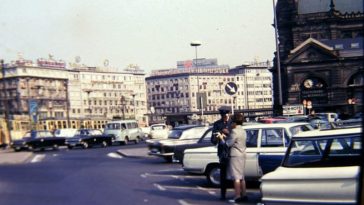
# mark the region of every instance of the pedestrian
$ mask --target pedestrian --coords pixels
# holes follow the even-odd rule
[[[217,154],[219,158],[220,172],[220,189],[221,193],[220,198],[221,200],[225,200],[226,198],[227,182],[226,175],[226,167],[227,169],[229,151],[224,141],[221,140],[220,136],[228,136],[230,132],[230,124],[231,126],[230,116],[231,110],[229,106],[223,106],[219,108],[219,112],[221,117],[220,119],[214,122],[212,131],[211,142],[215,145],[217,145],[217,149],[218,153]]]
[[[227,169],[227,178],[233,181],[234,187],[235,195],[233,199],[228,201],[234,203],[242,202],[247,200],[246,191],[246,186],[244,173],[246,157],[246,134],[242,126],[243,125],[244,117],[242,113],[236,113],[232,118],[231,132],[229,136],[224,139],[226,139],[225,143],[230,149],[229,161]]]

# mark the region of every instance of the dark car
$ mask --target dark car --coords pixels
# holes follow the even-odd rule
[[[147,140],[147,141],[149,152],[148,154],[164,158],[167,162],[172,162],[172,158],[174,153],[174,147],[179,144],[183,144],[196,143],[198,140],[202,135],[208,128],[207,126],[197,125],[182,125],[184,126],[179,126],[172,129],[169,134],[167,139],[157,140]]]
[[[184,152],[186,149],[196,148],[212,146],[211,139],[212,132],[212,128],[209,128],[196,143],[188,144],[180,144],[175,146],[174,149],[173,162],[180,163],[182,164],[183,160]]]
[[[75,147],[82,147],[86,149],[87,148],[97,145],[102,145],[100,146],[105,147],[111,145],[112,145],[113,139],[114,139],[112,135],[107,135],[103,134],[100,130],[94,129],[81,129],[76,132],[76,133],[74,137],[68,138],[66,139],[65,143],[69,149],[71,149]]]
[[[43,150],[47,148],[51,148],[56,149],[60,146],[65,145],[65,138],[61,137],[55,137],[50,131],[44,130],[34,130],[27,132],[22,139],[18,140],[14,140],[11,144],[11,148],[15,151],[28,150],[36,151],[37,150]]]

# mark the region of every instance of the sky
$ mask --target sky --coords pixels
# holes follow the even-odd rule
[[[275,49],[274,29],[272,25],[274,20],[272,0],[106,0],[14,0],[1,0],[0,15],[0,57],[6,63],[17,59],[19,53],[26,59],[35,61],[39,58],[47,58],[51,53],[54,59],[75,62],[76,56],[80,57],[81,63],[91,66],[102,66],[107,58],[110,67],[123,68],[130,64],[137,65],[148,73],[152,70],[161,69],[176,68],[177,61],[195,59],[195,48],[190,46],[191,41],[200,41],[202,45],[197,48],[198,58],[217,58],[219,64],[226,64],[233,67],[256,60],[263,61],[272,60]]]

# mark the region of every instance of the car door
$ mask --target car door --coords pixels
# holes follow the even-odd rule
[[[245,172],[245,176],[248,178],[255,178],[258,176],[260,176],[260,172],[258,160],[258,155],[259,151],[258,146],[258,142],[260,138],[259,136],[260,130],[258,129],[247,129],[246,132],[247,139],[246,142],[247,149],[246,150],[246,157]]]
[[[281,163],[283,158],[289,142],[289,138],[284,128],[262,128],[261,133],[259,145],[259,165],[263,173],[264,174],[272,171],[276,169]]]

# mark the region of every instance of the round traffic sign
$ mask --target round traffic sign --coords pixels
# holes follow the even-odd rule
[[[225,92],[230,95],[233,95],[237,93],[237,86],[234,82],[230,82],[226,84],[225,88]]]

